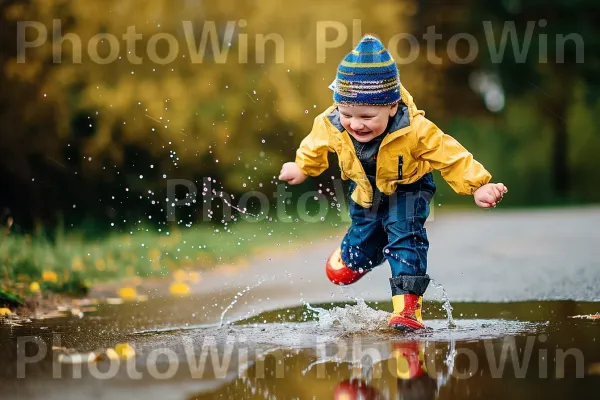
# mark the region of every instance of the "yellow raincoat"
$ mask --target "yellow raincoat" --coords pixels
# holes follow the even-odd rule
[[[401,86],[402,102],[396,115],[392,121],[390,131],[381,143],[377,159],[376,185],[383,194],[390,195],[395,191],[397,185],[413,183],[432,170],[438,170],[455,192],[466,195],[471,194],[477,189],[491,180],[491,175],[460,143],[450,136],[445,134],[434,124],[424,117],[424,111],[417,109],[410,94]],[[328,168],[327,152],[337,153],[343,179],[351,179],[358,185],[350,197],[362,207],[371,207],[373,199],[373,190],[355,150],[349,135],[340,123],[339,112],[335,104],[315,118],[312,130],[302,141],[296,153],[296,162],[305,175],[318,176]]]

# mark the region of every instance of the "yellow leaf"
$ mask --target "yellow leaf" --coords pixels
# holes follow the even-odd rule
[[[128,300],[135,300],[137,296],[137,293],[135,288],[131,287],[123,287],[119,289],[118,294],[121,299]]]
[[[30,285],[30,291],[33,292],[40,292],[41,290],[40,286],[38,282],[32,282]]]
[[[12,315],[12,311],[10,309],[6,308],[0,308],[0,316]]]
[[[57,282],[57,274],[53,271],[44,271],[42,274],[42,280],[46,282]]]
[[[178,282],[176,282],[170,285],[169,289],[170,293],[174,295],[184,296],[190,294],[190,289],[188,285],[184,283]]]
[[[115,351],[121,358],[126,359],[130,358],[135,356],[135,351],[133,347],[127,343],[121,343],[116,345],[114,349]]]

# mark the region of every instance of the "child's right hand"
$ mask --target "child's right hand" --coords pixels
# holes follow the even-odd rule
[[[285,181],[290,184],[293,185],[299,184],[305,181],[307,177],[302,171],[298,165],[294,162],[288,162],[282,165],[279,177],[279,180]]]

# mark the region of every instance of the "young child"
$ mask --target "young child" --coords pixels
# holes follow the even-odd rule
[[[278,178],[291,184],[300,184],[309,176],[317,176],[328,168],[327,151],[337,153],[342,179],[351,179],[349,209],[352,223],[340,246],[327,260],[326,271],[328,277],[334,284],[345,285],[353,283],[387,259],[392,269],[391,285],[393,312],[388,325],[399,330],[424,329],[421,316],[422,296],[430,281],[427,271],[427,254],[429,245],[424,224],[429,214],[429,204],[436,190],[431,171],[439,170],[442,176],[458,194],[474,195],[475,204],[483,208],[495,207],[507,191],[505,185],[489,183],[492,177],[459,142],[444,133],[425,117],[423,111],[417,109],[412,97],[400,83],[399,74],[395,61],[377,38],[367,34],[339,65],[336,78],[332,85],[334,104],[316,118],[311,132],[301,143],[294,162],[285,163]]]

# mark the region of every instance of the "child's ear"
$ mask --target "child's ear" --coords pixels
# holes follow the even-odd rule
[[[396,114],[398,110],[398,102],[390,107],[390,117],[394,117]]]

